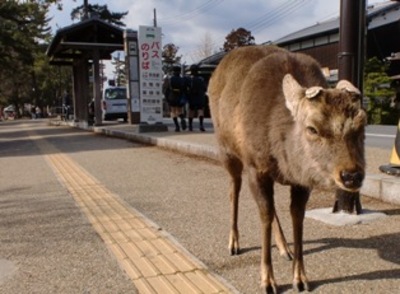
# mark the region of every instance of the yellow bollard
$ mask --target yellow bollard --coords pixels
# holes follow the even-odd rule
[[[389,163],[389,165],[384,165],[379,167],[380,171],[391,175],[400,176],[400,119],[397,127],[397,131],[394,145],[392,151]]]

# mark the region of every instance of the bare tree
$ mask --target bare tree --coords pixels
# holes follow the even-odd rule
[[[114,69],[113,73],[115,77],[115,81],[117,86],[126,85],[126,77],[125,64],[125,60],[121,59],[120,53],[116,53],[118,54],[116,56],[112,56],[112,60],[111,63],[114,67]]]
[[[201,39],[200,38],[200,42],[196,51],[193,55],[192,59],[196,61],[203,59],[210,56],[215,53],[216,53],[215,43],[210,32],[205,32]]]

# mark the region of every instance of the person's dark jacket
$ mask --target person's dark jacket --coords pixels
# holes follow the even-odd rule
[[[206,85],[204,80],[201,76],[193,75],[190,82],[189,98],[188,100],[190,109],[191,108],[202,108],[205,106],[206,100],[206,95],[205,95],[207,88],[206,90]]]
[[[163,87],[163,92],[169,105],[173,107],[178,107],[183,106],[186,93],[185,80],[178,74],[180,73],[174,73],[174,75],[169,78],[165,79]]]

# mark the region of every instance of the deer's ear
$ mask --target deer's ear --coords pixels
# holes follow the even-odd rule
[[[335,88],[344,91],[346,91],[349,95],[353,102],[360,102],[360,107],[361,105],[361,98],[360,100],[361,93],[359,89],[355,87],[352,83],[346,80],[340,80]]]
[[[361,94],[359,90],[353,84],[346,80],[340,80],[337,84],[336,88],[341,90],[345,90],[350,93],[357,94],[355,95],[359,95]]]
[[[309,88],[305,91],[305,94],[306,98],[311,99],[317,97],[323,90],[323,88],[318,86],[313,87]]]
[[[291,74],[286,74],[283,79],[282,83],[283,93],[285,98],[285,102],[286,106],[290,111],[295,118],[297,112],[300,99],[304,96],[304,88],[301,87],[299,83],[295,80]]]

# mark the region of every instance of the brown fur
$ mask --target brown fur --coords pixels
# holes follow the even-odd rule
[[[274,46],[249,46],[237,49],[229,53],[221,62],[213,74],[208,90],[213,121],[221,153],[222,162],[231,176],[231,230],[229,247],[232,254],[237,254],[239,250],[239,240],[237,222],[238,198],[241,186],[241,177],[244,166],[248,171],[250,188],[259,208],[262,226],[262,250],[261,273],[262,285],[267,292],[277,291],[272,269],[270,248],[271,242],[271,228],[274,227],[276,241],[281,254],[290,257],[290,252],[280,228],[273,204],[273,183],[277,182],[291,186],[291,212],[293,221],[294,241],[294,287],[298,289],[309,288],[304,269],[302,253],[302,230],[305,208],[311,189],[315,187],[327,189],[338,188],[354,192],[359,190],[364,174],[365,165],[363,144],[366,119],[365,113],[361,108],[359,91],[347,81],[340,81],[336,89],[327,89],[326,81],[317,62],[310,57],[302,54],[295,54]]]

